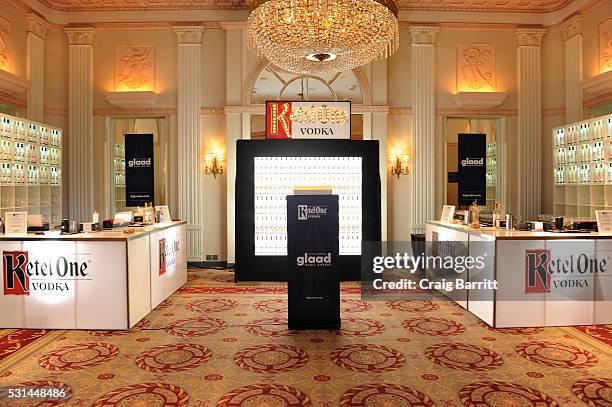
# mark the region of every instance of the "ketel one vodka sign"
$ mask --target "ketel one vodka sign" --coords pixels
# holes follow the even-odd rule
[[[3,280],[3,295],[24,295],[47,294],[53,292],[63,292],[70,291],[76,280],[90,280],[89,272],[90,260],[79,260],[65,256],[50,256],[46,258],[39,257],[35,252],[21,251],[2,251]]]
[[[351,131],[351,102],[347,101],[339,102],[318,102],[310,101],[306,102],[290,101],[266,101],[266,138],[271,139],[350,139]]]
[[[524,290],[525,294],[535,294],[550,293],[556,290],[568,289],[572,290],[581,289],[592,291],[594,278],[599,275],[605,276],[610,266],[610,260],[609,256],[599,257],[592,253],[579,253],[569,254],[565,253],[560,256],[553,256],[552,250],[544,249],[526,249],[525,254],[525,277]]]

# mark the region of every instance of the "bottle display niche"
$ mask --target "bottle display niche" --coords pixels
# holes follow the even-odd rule
[[[115,203],[114,212],[126,211],[125,188],[125,144],[115,144],[114,153],[114,186],[115,190],[114,199]]]
[[[553,149],[554,193],[553,198],[554,212],[557,216],[595,218],[595,210],[612,209],[612,115],[608,115],[570,124],[553,129]]]
[[[486,145],[486,188],[487,206],[494,207],[496,200],[497,169],[497,147],[496,143],[491,143]]]
[[[0,211],[3,219],[6,212],[15,211],[26,211],[31,214],[42,214],[44,220],[50,222],[51,226],[59,225],[62,218],[62,196],[61,173],[62,151],[62,130],[47,125],[8,115],[0,114]]]
[[[294,186],[332,186],[332,193],[339,196],[339,255],[361,255],[362,219],[362,157],[254,157],[255,193],[255,256],[287,256],[287,195],[292,195]]]

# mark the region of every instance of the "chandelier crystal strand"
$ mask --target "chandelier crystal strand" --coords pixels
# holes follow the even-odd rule
[[[397,7],[393,0],[250,0],[249,7],[251,11],[248,20],[248,43],[250,48],[256,49],[258,54],[280,68],[296,73],[318,75],[348,70],[391,55],[396,51],[399,45],[399,26],[397,18]]]

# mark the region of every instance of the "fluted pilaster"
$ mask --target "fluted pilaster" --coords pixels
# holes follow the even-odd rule
[[[434,181],[435,167],[434,153],[435,131],[435,41],[439,28],[427,26],[410,26],[410,30],[412,42],[411,49],[411,72],[413,141],[412,162],[412,196],[411,215],[412,229],[414,233],[423,233],[425,221],[435,218],[435,185]]]
[[[174,30],[177,36],[178,46],[178,107],[177,111],[178,129],[178,147],[179,181],[178,189],[179,203],[179,216],[187,222],[188,260],[198,262],[204,260],[203,189],[203,184],[200,160],[201,142],[200,131],[201,91],[202,73],[201,64],[202,40],[203,26],[175,26]]]
[[[583,97],[581,85],[583,77],[582,27],[582,16],[576,15],[562,24],[562,31],[565,42],[565,86],[566,120],[568,123],[582,120],[583,110]]]
[[[31,83],[31,87],[27,93],[27,114],[28,118],[40,122],[44,122],[44,63],[45,37],[48,25],[44,20],[34,14],[30,13],[27,17],[27,25],[28,29],[27,38],[27,76]]]
[[[78,221],[83,221],[89,219],[93,210],[93,167],[94,163],[93,150],[93,41],[94,28],[65,28],[64,30],[68,38],[68,140],[69,160],[68,164],[69,176],[69,199],[70,219]]]
[[[542,38],[547,30],[534,28],[524,29],[520,28],[516,30],[518,47],[518,144],[517,149],[518,157],[516,169],[518,180],[518,214],[525,219],[532,218],[538,214],[541,208],[542,124],[542,111],[541,50]]]

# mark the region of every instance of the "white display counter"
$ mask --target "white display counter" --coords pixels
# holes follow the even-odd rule
[[[484,256],[486,267],[476,275],[471,276],[471,271],[466,272],[468,281],[494,280],[498,282],[498,290],[456,290],[449,292],[440,291],[492,327],[531,327],[612,324],[612,236],[595,233],[565,233],[518,231],[491,228],[473,229],[460,225],[429,221],[426,226],[426,241],[466,242],[470,256]],[[544,272],[543,260],[553,262],[548,272]],[[535,260],[529,261],[528,256]],[[432,246],[428,245],[429,252]]]
[[[0,235],[0,251],[2,255],[3,271],[0,275],[0,328],[125,330],[131,328],[187,281],[186,240],[186,222],[177,222],[157,224],[141,228],[134,228],[134,233],[125,233],[125,229],[69,235],[61,235],[57,232],[47,232],[44,236],[31,234],[23,237],[9,237]]]

